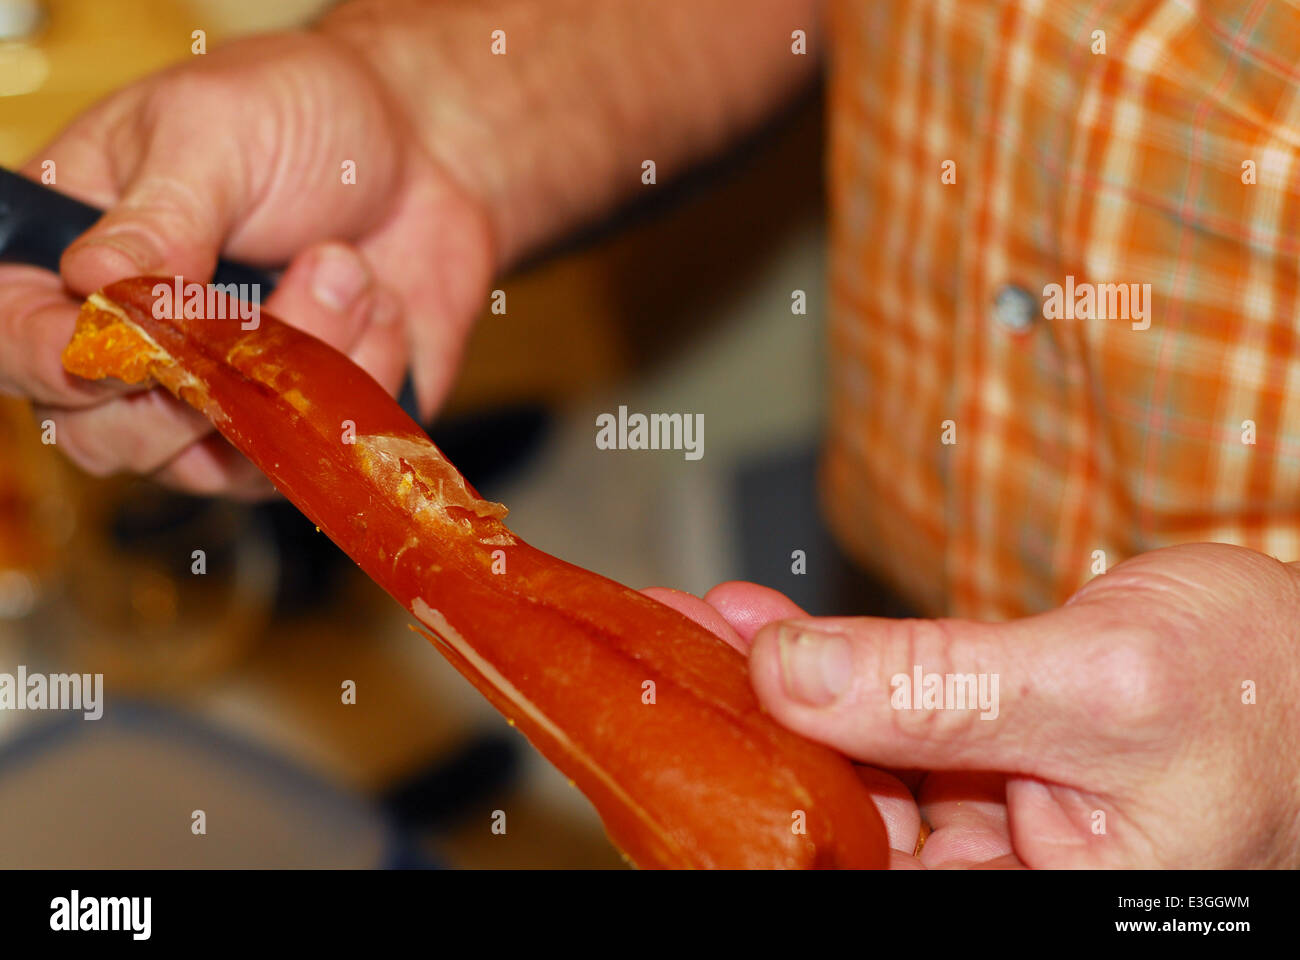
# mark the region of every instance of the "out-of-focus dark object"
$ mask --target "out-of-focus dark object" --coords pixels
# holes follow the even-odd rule
[[[175,494],[142,479],[99,481],[83,498],[77,528],[64,554],[62,596],[42,614],[40,641],[45,651],[84,672],[102,672],[112,677],[115,691],[168,690],[213,677],[237,663],[264,634],[275,595],[278,565],[274,542],[253,511],[241,504]]]
[[[480,806],[487,800],[511,787],[516,781],[520,765],[520,739],[487,732],[462,744],[449,755],[437,758],[433,763],[390,787],[382,798],[383,805],[396,822],[409,829],[435,829],[452,824]]]
[[[818,508],[817,476],[818,452],[812,445],[758,458],[741,466],[735,479],[735,506],[740,534],[740,554],[744,559],[743,578],[780,590],[812,616],[848,616],[863,615],[903,618],[919,615],[888,585],[869,575],[852,562],[834,540]],[[802,573],[793,572],[792,552],[803,550],[805,567]]]
[[[461,471],[474,487],[481,491],[490,491],[506,477],[523,466],[542,444],[552,419],[544,407],[534,404],[518,404],[480,411],[473,414],[438,419],[429,429],[431,439]]]

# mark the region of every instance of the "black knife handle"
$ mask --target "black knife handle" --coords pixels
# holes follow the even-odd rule
[[[0,168],[0,263],[19,263],[37,266],[58,272],[61,254],[73,241],[97,222],[103,211],[11,171]],[[263,301],[274,288],[277,279],[271,272],[221,259],[216,266],[213,282],[259,284]]]

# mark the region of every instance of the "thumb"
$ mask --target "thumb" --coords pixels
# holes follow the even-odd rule
[[[268,310],[283,320],[310,333],[349,356],[393,395],[400,389],[407,367],[407,340],[401,322],[401,304],[397,297],[377,283],[368,262],[350,245],[332,241],[312,245],[297,255],[288,267],[267,304]]]
[[[124,277],[145,274],[179,276],[202,283],[212,277],[221,247],[243,196],[239,164],[232,164],[204,138],[168,137],[165,144],[158,143],[157,126],[151,143],[147,144],[139,164],[115,205],[63,253],[60,269],[67,286],[84,296]]]
[[[994,770],[1042,775],[1058,772],[1094,722],[1095,702],[1105,691],[1094,688],[1095,664],[1106,661],[1105,626],[1090,607],[1080,605],[1017,621],[998,624],[953,620],[899,620],[872,618],[797,619],[768,624],[756,635],[751,655],[751,680],[764,707],[786,726],[864,762],[894,768]]]

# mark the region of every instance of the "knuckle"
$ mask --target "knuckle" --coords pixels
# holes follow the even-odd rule
[[[953,679],[979,673],[981,665],[962,652],[966,647],[958,642],[952,621],[909,619],[893,623],[882,649],[884,673],[889,684],[892,732],[900,738],[917,741],[944,741],[968,738],[977,728],[980,711],[964,701],[960,707],[946,695],[957,690]]]
[[[149,85],[144,98],[144,113],[156,123],[170,123],[191,118],[209,108],[220,109],[222,113],[229,113],[231,104],[239,101],[233,98],[238,94],[247,92],[247,85],[231,72],[213,67],[209,61],[199,58],[196,62],[184,64],[160,76],[158,81]]]
[[[197,184],[184,176],[154,171],[137,181],[131,192],[114,211],[114,220],[129,220],[131,228],[149,234],[156,245],[163,249],[189,240],[197,225],[211,222],[214,218],[213,201]]]

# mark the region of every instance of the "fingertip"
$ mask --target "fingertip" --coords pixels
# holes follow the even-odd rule
[[[0,324],[3,328],[4,350],[0,351],[0,389],[25,396],[38,403],[75,408],[94,405],[114,396],[136,389],[116,380],[88,380],[67,372],[62,363],[62,356],[75,328],[79,305],[68,297],[57,277],[46,272],[38,279],[22,270],[7,267],[0,271]]]
[[[781,622],[770,622],[760,628],[750,640],[749,653],[751,683],[760,702],[768,712],[780,717],[788,712],[780,675],[780,636]]]
[[[439,380],[431,370],[430,365],[421,363],[417,359],[412,363],[411,370],[412,381],[416,399],[416,406],[421,426],[431,424],[441,402],[443,391]]]
[[[820,625],[822,621],[784,620],[767,624],[755,634],[749,655],[751,684],[762,707],[785,726],[809,738],[831,745],[864,761],[883,762],[882,758],[862,756],[855,752],[870,739],[872,719],[868,712],[856,709],[852,703],[854,678],[853,653],[849,637],[806,627]]]
[[[357,341],[367,324],[373,296],[373,280],[369,266],[353,248],[336,240],[311,245],[292,260],[266,304],[267,309],[291,325],[308,332],[341,351],[348,351]]]
[[[368,319],[359,337],[349,352],[350,358],[369,373],[390,395],[396,396],[402,386],[408,366],[409,346],[401,324],[402,308],[400,299],[389,290],[376,286],[368,310]]]
[[[868,789],[886,827],[891,848],[910,854],[916,852],[921,826],[921,817],[916,801],[911,792],[901,780],[886,771],[867,766],[857,766],[856,771],[860,779]]]
[[[128,277],[159,272],[162,259],[152,247],[152,242],[139,233],[125,231],[113,233],[101,232],[93,228],[65,250],[60,260],[60,273],[67,287],[82,297],[87,296],[118,280]]]
[[[265,479],[258,469],[220,435],[212,434],[186,447],[151,476],[162,485],[191,494],[209,496],[234,496],[244,499],[257,499],[273,493],[268,480],[262,485],[256,478]]]
[[[342,315],[357,313],[373,283],[372,272],[363,257],[349,245],[337,242],[325,242],[314,246],[308,252],[309,288],[311,296],[318,306]]]
[[[755,636],[755,652],[762,657],[766,669],[776,668],[779,695],[792,705],[819,710],[836,707],[851,689],[854,666],[854,651],[851,637],[817,620],[786,619],[766,624]]]
[[[677,611],[711,632],[743,654],[747,652],[748,645],[730,626],[718,611],[703,600],[688,593],[670,588],[650,587],[639,592]]]
[[[463,351],[465,328],[435,316],[422,316],[417,312],[413,312],[404,329],[409,339],[411,366],[410,371],[421,423],[429,423],[444,400],[454,380]],[[421,309],[419,301],[412,301],[408,295],[405,303],[414,304],[412,311]]]
[[[717,585],[704,595],[704,600],[717,609],[737,633],[748,643],[765,624],[773,621],[807,616],[806,612],[781,592],[755,583],[743,581],[729,581]]]

